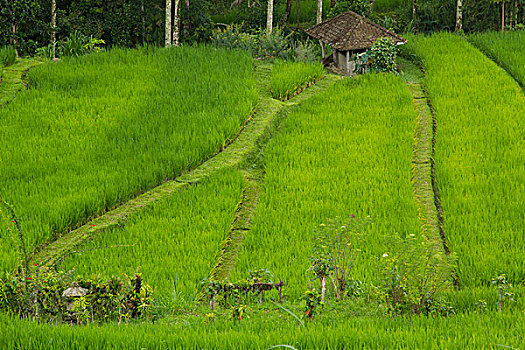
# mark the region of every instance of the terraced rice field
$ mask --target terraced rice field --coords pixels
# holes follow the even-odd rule
[[[445,229],[451,250],[458,254],[458,272],[460,281],[465,287],[489,285],[492,278],[503,273],[514,283],[522,283],[525,278],[525,266],[522,258],[525,247],[524,225],[525,211],[522,204],[525,199],[525,165],[523,116],[525,109],[525,100],[518,84],[505,72],[463,38],[449,34],[439,34],[429,37],[412,38],[411,48],[422,60],[427,73],[425,82],[436,114],[437,128],[435,161],[438,181],[445,217]]]
[[[100,214],[116,205],[197,165],[224,147],[227,141],[234,137],[257,104],[257,94],[253,78],[251,57],[245,53],[189,47],[178,50],[166,50],[147,48],[136,50],[115,49],[109,52],[38,66],[28,74],[31,90],[19,94],[15,101],[0,109],[0,130],[2,141],[0,145],[0,197],[12,206],[21,221],[29,251],[54,238],[90,217]],[[14,268],[17,262],[12,239],[0,239],[0,272]],[[192,63],[191,68],[187,67],[190,56]]]
[[[266,170],[265,189],[255,214],[252,232],[248,235],[243,251],[240,255],[235,277],[240,278],[246,275],[248,270],[266,268],[289,284],[288,291],[292,297],[299,297],[306,282],[305,273],[309,265],[308,257],[312,252],[314,234],[318,226],[337,216],[346,217],[354,214],[359,218],[370,216],[373,222],[365,248],[365,260],[356,263],[355,278],[373,281],[371,262],[386,251],[384,235],[393,234],[404,236],[410,234],[420,234],[417,209],[411,186],[411,157],[415,114],[408,91],[400,79],[391,75],[370,75],[356,80],[342,82],[290,112],[284,119],[279,131],[266,150],[265,159]]]
[[[18,213],[32,248],[170,178],[170,190],[150,192],[159,199],[138,205],[126,220],[98,232],[57,262],[60,268],[71,269],[84,276],[142,272],[144,280],[155,286],[157,300],[150,315],[142,320],[95,326],[50,325],[0,314],[0,348],[95,348],[190,348],[237,349],[284,347],[299,349],[328,348],[427,348],[432,349],[523,348],[525,323],[523,294],[525,237],[524,232],[525,161],[523,121],[525,98],[517,82],[463,37],[441,33],[428,37],[411,37],[407,50],[419,58],[426,74],[423,83],[406,83],[395,74],[373,74],[342,80],[329,76],[295,96],[319,72],[319,67],[289,64],[257,65],[255,75],[249,54],[205,48],[119,50],[40,66],[29,73],[32,91],[19,93],[14,101],[0,110],[0,159],[0,199],[7,199]],[[446,243],[457,260],[455,272],[460,288],[439,294],[432,317],[392,316],[378,296],[382,275],[379,262],[390,247],[385,237],[415,235],[436,241],[435,254],[443,254],[436,200],[442,205]],[[313,284],[306,275],[317,227],[335,217],[353,216],[370,222],[350,278],[363,282],[362,295],[335,302],[331,294],[312,320],[295,316],[305,315],[301,297]],[[250,270],[267,269],[285,283],[283,308],[249,301],[243,321],[235,315],[236,305],[211,309],[196,298],[201,280],[215,273],[219,261],[222,267],[221,277],[233,281],[245,278]],[[5,272],[18,264],[10,239],[0,240],[0,266]],[[515,302],[506,299],[501,305],[501,292],[489,282],[503,272],[512,283]],[[516,78],[522,66],[507,53],[493,58]],[[503,45],[489,40],[492,34],[474,39],[504,51],[518,40],[510,35]],[[291,101],[279,102],[270,95],[279,88],[290,93]],[[446,317],[438,311],[450,305],[455,310]],[[190,55],[196,67],[184,69]],[[112,74],[99,75],[100,66]]]
[[[521,84],[522,87],[525,86],[525,33],[522,31],[509,31],[504,33],[498,32],[490,32],[474,34],[469,36],[468,40],[490,58],[494,60]]]

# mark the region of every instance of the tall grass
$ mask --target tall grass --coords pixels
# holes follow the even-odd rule
[[[7,66],[12,64],[16,62],[16,52],[14,48],[10,46],[0,46],[0,69],[2,65],[3,66]]]
[[[0,347],[8,349],[167,349],[268,349],[273,346],[284,344],[299,349],[443,349],[523,348],[522,330],[525,326],[523,314],[519,312],[489,312],[458,315],[446,318],[412,318],[388,317],[376,319],[368,317],[339,317],[333,314],[315,320],[306,328],[299,327],[291,317],[273,310],[267,310],[263,317],[252,317],[237,323],[220,314],[215,322],[205,322],[202,317],[188,315],[175,322],[158,321],[154,323],[72,327],[68,325],[56,326],[36,323],[0,315]]]
[[[145,48],[138,50],[115,49],[110,52],[65,59],[36,67],[28,76],[32,90],[18,94],[17,100],[0,110],[0,197],[11,204],[22,221],[28,247],[35,247],[93,216],[197,165],[222,147],[228,139],[234,136],[253,109],[258,99],[252,72],[252,60],[247,53],[219,50],[207,47],[185,47],[173,49],[159,49]],[[0,271],[14,267],[16,263],[12,241],[0,239]]]
[[[286,100],[292,97],[320,79],[324,76],[324,69],[322,63],[316,62],[304,62],[282,61],[277,61],[274,65],[270,82],[270,89],[274,98],[281,100]]]
[[[468,40],[488,56],[494,60],[514,77],[523,86],[525,86],[525,31],[507,31],[505,32],[489,32],[473,34],[468,37]]]
[[[376,260],[386,251],[384,235],[419,234],[420,230],[416,205],[411,186],[411,155],[415,115],[410,96],[403,83],[397,76],[372,74],[353,81],[347,80],[314,97],[286,116],[278,134],[271,141],[265,155],[266,172],[265,189],[254,215],[253,228],[248,234],[235,271],[236,277],[242,277],[250,269],[266,268],[286,283],[286,292],[293,297],[300,296],[309,285],[305,273],[310,264],[308,258],[312,252],[314,232],[320,224],[336,216],[355,215],[359,218],[371,217],[373,223],[367,228],[368,236],[361,260],[357,261],[352,277],[366,281],[377,278]]]
[[[202,280],[207,277],[214,266],[216,255],[220,249],[220,243],[225,239],[234,216],[236,208],[241,196],[243,182],[242,177],[238,172],[231,170],[217,173],[197,185],[176,193],[171,197],[156,203],[128,221],[123,228],[102,232],[78,250],[85,251],[66,260],[65,266],[67,270],[73,269],[80,274],[87,276],[94,274],[108,276],[125,274],[132,275],[139,266],[144,278],[154,287],[156,296],[171,297],[175,285],[176,291],[186,299],[191,300]]]
[[[421,57],[427,74],[425,82],[436,114],[437,124],[437,139],[435,156],[437,179],[444,211],[445,231],[451,250],[458,255],[458,270],[460,283],[465,286],[488,285],[494,276],[504,273],[510,281],[517,283],[525,280],[525,261],[522,256],[525,249],[525,232],[523,224],[525,217],[525,162],[524,143],[525,135],[523,117],[525,109],[525,101],[518,85],[515,81],[463,38],[452,34],[443,33],[427,37],[413,37],[408,47]]]

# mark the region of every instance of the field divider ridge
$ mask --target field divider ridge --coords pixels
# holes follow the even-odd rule
[[[251,228],[251,220],[258,203],[261,192],[264,186],[264,166],[261,161],[266,147],[272,136],[273,132],[278,126],[279,122],[286,116],[286,112],[295,106],[300,104],[316,94],[326,89],[339,79],[333,75],[328,75],[323,79],[318,81],[286,101],[280,103],[279,110],[275,113],[277,120],[272,123],[270,128],[266,129],[264,135],[257,140],[257,148],[252,150],[252,154],[241,165],[241,171],[243,175],[245,183],[244,189],[230,228],[222,244],[222,246],[217,256],[216,262],[210,274],[209,279],[223,282],[227,281],[231,272],[235,266],[237,256],[244,244],[245,237],[249,232]],[[269,93],[266,97],[267,103],[271,103],[275,104],[276,99],[273,99]]]
[[[434,153],[436,141],[435,137],[437,128],[437,122],[428,96],[422,84],[415,82],[407,82],[407,87],[412,96],[412,101],[418,115],[414,132],[414,141],[412,161],[412,182],[414,194],[418,207],[419,217],[422,227],[422,234],[434,244],[436,252],[440,252],[446,256],[450,256],[450,250],[447,244],[446,236],[444,230],[444,217],[435,172]],[[459,286],[455,271],[453,271],[452,276],[453,285],[458,289]]]
[[[33,67],[44,62],[38,60],[32,59],[19,59],[17,62],[11,65],[4,68],[2,75],[2,80],[0,84],[0,106],[4,105],[8,103],[15,98],[17,92],[21,91],[23,88],[27,88],[27,86],[24,82],[24,76],[27,71]]]

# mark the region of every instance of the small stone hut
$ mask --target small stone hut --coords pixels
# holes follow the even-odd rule
[[[385,37],[389,37],[398,45],[406,43],[405,39],[398,35],[354,12],[350,11],[344,13],[316,25],[306,30],[308,35],[332,47],[333,51],[332,57],[335,67],[343,71],[347,74],[352,74],[355,66],[354,55],[362,53],[371,48],[373,44],[378,38]]]

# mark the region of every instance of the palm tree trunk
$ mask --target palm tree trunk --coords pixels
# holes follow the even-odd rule
[[[457,0],[456,22],[456,32],[461,32],[463,31],[462,24],[462,0]]]
[[[501,4],[502,5],[501,8],[502,8],[501,13],[501,29],[502,33],[504,31],[505,19],[505,7],[504,5],[505,1],[502,1]]]
[[[323,3],[323,1],[321,0],[317,0],[317,5],[316,20],[316,24],[318,24],[322,22]]]
[[[291,12],[292,0],[287,0],[286,4],[285,17],[284,22],[287,22],[289,18]]]
[[[267,35],[269,35],[272,33],[273,27],[273,0],[268,0],[267,20]]]
[[[165,45],[166,47],[171,46],[172,42],[172,29],[171,25],[172,23],[172,1],[170,0],[166,0],[166,12],[165,33]]]
[[[51,34],[52,52],[52,59],[55,60],[56,58],[56,21],[57,17],[56,10],[56,0],[52,0],[51,16],[52,30]]]
[[[173,23],[173,43],[175,46],[179,46],[180,33],[179,20],[179,13],[178,8],[179,10],[179,4],[180,0],[175,0],[174,16]]]

